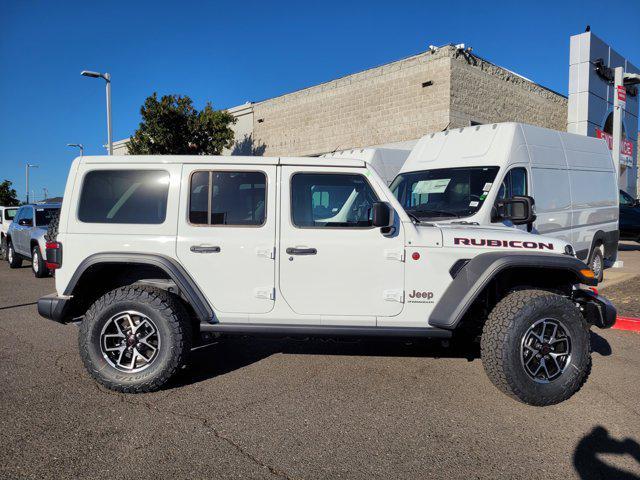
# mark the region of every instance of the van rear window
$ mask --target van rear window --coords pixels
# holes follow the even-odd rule
[[[82,188],[78,212],[78,220],[87,223],[157,224],[163,223],[166,217],[166,212],[169,183],[169,173],[162,170],[95,170],[86,174]]]

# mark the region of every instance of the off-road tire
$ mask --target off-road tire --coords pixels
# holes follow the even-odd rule
[[[486,373],[493,384],[501,391],[519,401],[534,406],[543,406],[557,404],[569,398],[581,388],[590,373],[591,364],[589,328],[580,312],[570,300],[555,293],[539,290],[521,290],[508,294],[492,310],[484,326],[481,341],[481,358]],[[571,341],[571,356],[565,369],[557,378],[547,383],[538,383],[526,373],[521,356],[521,344],[526,333],[533,324],[544,318],[560,320],[566,329]]]
[[[8,241],[7,250],[7,260],[9,264],[10,268],[21,268],[23,259],[20,255],[16,253],[11,241]]]
[[[46,266],[46,264],[41,254],[39,246],[35,245],[32,250],[32,256],[31,260],[32,262],[32,270],[36,278],[43,278],[48,276],[49,272]]]
[[[603,281],[604,273],[604,258],[601,246],[599,245],[594,248],[592,253],[588,264],[591,269],[596,273],[596,277],[599,283]],[[598,261],[600,266],[598,267]]]
[[[0,241],[0,259],[3,260],[7,260],[7,240],[5,236],[3,235]]]
[[[87,312],[81,324],[79,334],[79,344],[80,354],[86,369],[94,379],[109,389],[126,393],[138,393],[154,391],[163,387],[178,371],[186,363],[191,347],[192,340],[191,325],[186,310],[178,297],[165,291],[148,286],[130,285],[108,292],[93,303]],[[135,310],[147,316],[156,324],[161,341],[157,356],[146,369],[135,373],[124,372],[115,368],[106,361],[101,352],[101,333],[104,326],[115,314],[128,310]]]

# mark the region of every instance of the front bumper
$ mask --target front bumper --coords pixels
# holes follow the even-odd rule
[[[70,299],[69,297],[61,297],[55,294],[51,294],[40,298],[37,303],[38,313],[44,318],[55,321],[59,323],[65,323],[69,322],[67,313],[69,309]]]
[[[583,314],[588,323],[603,329],[610,328],[615,324],[617,316],[617,311],[613,304],[606,298],[597,294],[593,291],[580,289],[575,292],[574,298],[580,305]]]

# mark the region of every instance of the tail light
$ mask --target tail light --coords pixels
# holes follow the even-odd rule
[[[46,268],[52,270],[60,268],[62,264],[62,244],[59,242],[46,242]]]

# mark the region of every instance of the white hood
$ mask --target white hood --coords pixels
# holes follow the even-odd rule
[[[446,248],[461,248],[474,250],[493,251],[497,250],[564,254],[568,243],[559,239],[525,232],[511,227],[501,226],[457,225],[456,224],[435,224],[435,226],[423,226],[417,225],[418,235],[417,243],[424,237],[425,241],[424,246],[428,245],[433,237],[432,229],[436,228],[440,230],[442,237],[442,246]]]

